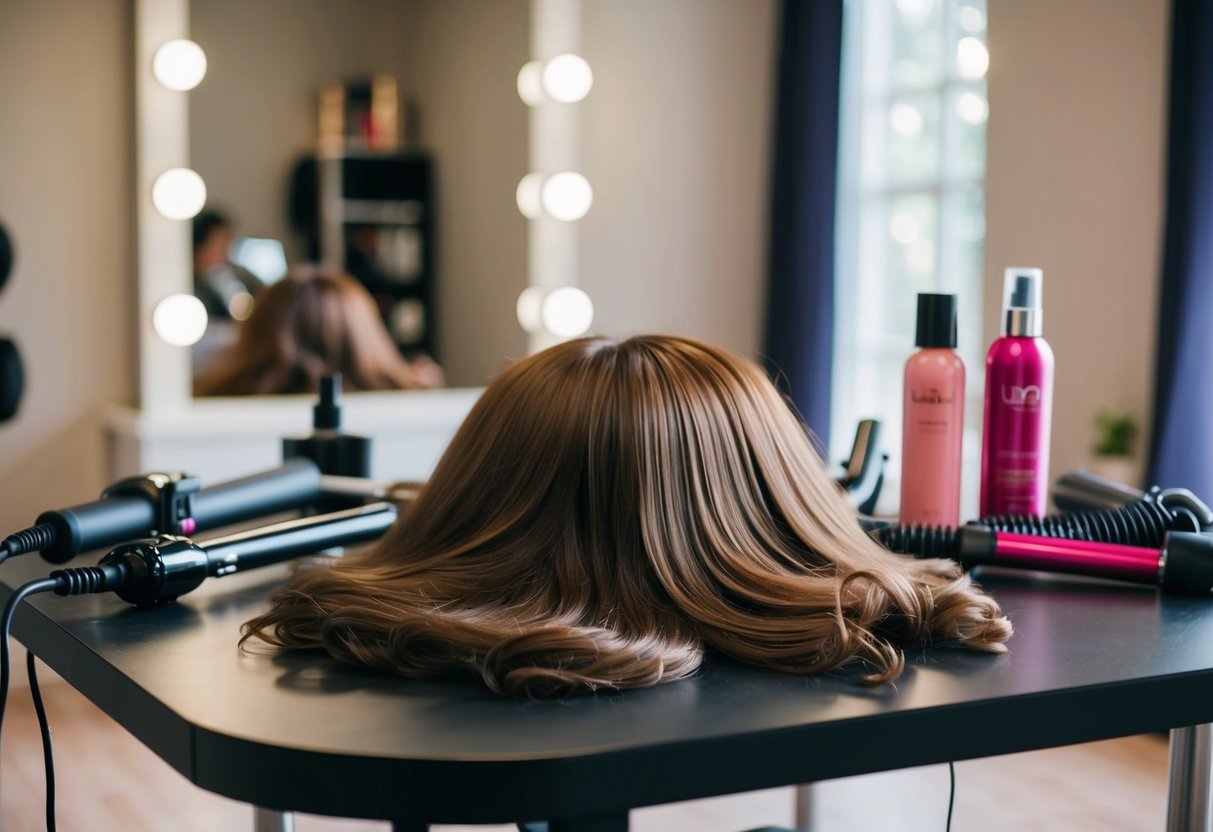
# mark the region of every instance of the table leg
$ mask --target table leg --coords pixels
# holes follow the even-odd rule
[[[1171,753],[1168,804],[1167,832],[1210,832],[1210,789],[1213,772],[1213,725],[1202,724],[1172,730],[1170,734]]]
[[[254,832],[294,832],[293,813],[267,809],[259,807],[254,807]]]
[[[812,821],[812,784],[802,784],[795,787],[795,826],[797,830],[809,830],[813,828]]]
[[[629,824],[627,811],[618,813],[610,813],[569,819],[548,821],[549,832],[627,832]]]

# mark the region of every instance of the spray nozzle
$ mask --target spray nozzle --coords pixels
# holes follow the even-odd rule
[[[1041,269],[1035,268],[1010,267],[1005,270],[1004,283],[1004,310],[1017,309],[1040,309],[1042,305],[1041,300],[1041,290],[1043,279],[1043,273]]]
[[[314,430],[336,430],[340,428],[341,420],[341,395],[342,377],[340,373],[323,376],[320,382],[319,401],[314,407]]]

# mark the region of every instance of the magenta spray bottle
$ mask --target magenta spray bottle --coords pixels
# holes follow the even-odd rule
[[[985,396],[981,470],[980,515],[1023,514],[1044,515],[1046,511],[1054,369],[1054,356],[1042,335],[1042,270],[1033,268],[1009,268],[1005,271],[1002,336],[993,343],[986,357]]]

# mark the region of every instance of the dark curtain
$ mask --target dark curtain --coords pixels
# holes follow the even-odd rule
[[[843,19],[842,0],[783,0],[778,65],[765,352],[769,369],[820,440],[828,447],[832,353],[836,161],[838,140],[840,69]]]
[[[1154,428],[1148,482],[1166,487],[1188,487],[1205,501],[1213,501],[1213,4],[1205,0],[1173,0],[1164,250],[1158,338]]]

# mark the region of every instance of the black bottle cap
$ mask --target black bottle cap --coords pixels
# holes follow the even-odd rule
[[[919,293],[918,298],[915,346],[927,348],[955,348],[957,344],[957,321],[958,309],[956,294],[941,294]]]
[[[341,422],[341,407],[340,403],[342,379],[340,372],[322,377],[320,382],[319,401],[315,406],[313,412],[314,416],[313,427],[317,430],[335,430],[340,428]]]

